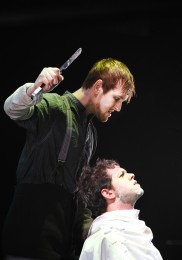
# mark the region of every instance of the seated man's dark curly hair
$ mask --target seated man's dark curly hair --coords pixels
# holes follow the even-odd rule
[[[87,206],[92,212],[93,217],[96,217],[106,212],[107,204],[106,200],[105,199],[101,194],[101,190],[105,188],[110,189],[112,189],[111,179],[108,175],[107,173],[107,169],[112,169],[116,166],[120,166],[118,162],[116,160],[112,160],[102,159],[98,158],[95,165],[91,167],[92,166],[85,166],[82,171],[78,184],[79,191],[78,192],[79,197],[85,202]]]

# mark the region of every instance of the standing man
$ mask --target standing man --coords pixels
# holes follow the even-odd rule
[[[63,80],[60,70],[52,67],[44,68],[34,83],[27,83],[20,87],[10,96],[6,100],[4,104],[5,113],[20,126],[26,129],[26,142],[19,160],[16,176],[17,180],[13,199],[4,225],[3,240],[3,253],[5,257],[10,256],[12,260],[21,257],[30,259],[57,260],[71,260],[75,252],[74,241],[79,240],[74,234],[81,234],[77,228],[82,228],[83,235],[87,231],[92,221],[89,211],[80,204],[77,199],[77,183],[82,167],[89,164],[91,158],[96,148],[97,135],[91,119],[95,116],[100,122],[106,122],[114,111],[120,112],[123,102],[129,103],[135,92],[133,76],[125,64],[113,58],[106,58],[98,61],[93,65],[80,88],[72,93],[66,91],[62,96],[56,93],[47,93]],[[31,97],[39,87],[43,87],[43,93],[36,98]]]
[[[92,211],[94,218],[95,218],[90,228],[87,239],[85,240],[79,260],[120,260],[162,260],[162,256],[156,247],[152,244],[153,235],[151,229],[145,225],[145,222],[139,219],[139,210],[134,208],[136,202],[144,193],[144,191],[135,179],[135,175],[133,173],[129,173],[124,169],[114,160],[98,159],[95,166],[92,167],[88,166],[84,167],[81,176],[80,175],[79,193],[83,200]]]

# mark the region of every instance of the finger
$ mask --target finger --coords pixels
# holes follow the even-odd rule
[[[49,92],[51,90],[61,82],[64,78],[60,73],[60,70],[57,68],[47,67],[42,70],[37,79],[35,82],[34,87],[41,87],[45,90],[43,91]]]
[[[60,83],[64,78],[60,73],[60,70],[57,68],[49,68],[51,67],[45,69],[45,75],[50,85],[53,86],[51,85],[56,85]]]

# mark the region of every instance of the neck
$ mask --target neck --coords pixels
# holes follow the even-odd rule
[[[81,86],[81,88],[72,93],[80,102],[86,109],[88,114],[92,113],[91,112],[91,95],[92,97],[91,89],[83,89]]]
[[[109,212],[109,211],[122,210],[129,210],[134,209],[134,204],[126,203],[118,203],[120,204],[116,203],[110,203],[112,204],[108,204],[107,209],[106,211]]]

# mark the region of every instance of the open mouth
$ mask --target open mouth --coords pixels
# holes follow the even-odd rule
[[[108,116],[111,117],[111,113],[114,111],[108,111]]]

